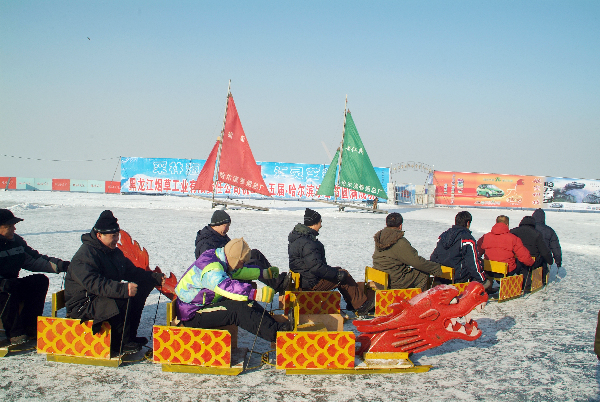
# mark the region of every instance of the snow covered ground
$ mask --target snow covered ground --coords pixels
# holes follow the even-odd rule
[[[563,252],[563,268],[552,267],[550,285],[538,293],[503,303],[490,303],[476,319],[484,334],[476,342],[454,341],[412,357],[416,364],[434,366],[429,372],[421,374],[334,376],[290,376],[267,365],[236,377],[163,373],[159,365],[144,362],[123,366],[117,369],[47,362],[45,356],[30,352],[0,359],[0,400],[112,400],[129,401],[152,400],[205,400],[298,401],[302,400],[529,401],[600,400],[600,367],[593,351],[593,340],[600,304],[598,300],[600,245],[600,214],[547,212],[547,222],[559,235]],[[150,264],[179,277],[194,260],[195,232],[209,222],[213,211],[208,202],[190,198],[123,195],[1,191],[0,207],[10,209],[25,220],[17,225],[17,232],[33,247],[43,253],[69,260],[81,244],[79,235],[90,230],[102,210],[111,209],[121,224],[150,254]],[[238,209],[228,209],[233,221],[229,235],[233,238],[243,236],[253,248],[258,248],[282,271],[288,271],[287,236],[297,222],[301,222],[305,206],[318,210],[323,215],[323,228],[319,237],[325,246],[329,264],[347,268],[358,281],[364,277],[364,267],[371,264],[373,234],[384,226],[385,216],[356,211],[338,212],[334,206],[316,202],[252,201],[247,203],[272,208],[267,212]],[[393,207],[404,215],[406,237],[423,256],[428,257],[436,244],[438,235],[452,224],[459,209],[446,208],[422,209]],[[474,217],[472,229],[476,238],[489,231],[499,213],[509,215],[512,228],[531,211],[470,209]],[[150,337],[159,296],[154,290],[148,300],[138,335]],[[62,287],[62,275],[52,275],[45,313],[50,314],[50,293]],[[254,336],[240,329],[240,346],[251,347]],[[165,323],[165,299],[161,297],[156,324]],[[254,350],[269,350],[269,344],[259,339]],[[354,326],[349,322],[345,326],[349,331]]]

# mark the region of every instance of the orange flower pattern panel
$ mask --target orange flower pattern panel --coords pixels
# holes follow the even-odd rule
[[[340,310],[341,294],[336,291],[300,291],[296,292],[285,292],[284,305],[284,313],[287,315],[292,304],[292,300],[296,299],[299,304],[299,314],[339,314]]]
[[[543,277],[543,272],[542,267],[540,267],[533,270],[531,276],[532,274],[531,281],[531,291],[533,292],[539,290],[543,285],[542,279]]]
[[[331,369],[354,368],[355,352],[355,333],[348,331],[342,331],[340,332],[279,332],[277,336],[277,361],[276,365],[277,369]]]
[[[410,288],[408,289],[402,289],[380,290],[376,290],[375,303],[375,316],[384,316],[390,314],[392,311],[390,305],[399,301],[403,299],[408,300],[417,295],[421,293],[421,288]]]
[[[110,324],[104,322],[98,334],[93,335],[92,330],[92,323],[90,320],[80,325],[80,320],[62,318],[38,317],[37,326],[37,347],[38,353],[65,355],[110,359],[110,347],[111,335]]]
[[[153,326],[153,347],[154,351],[153,358],[154,362],[164,364],[173,364],[192,365],[214,367],[230,367],[231,361],[231,336],[228,331],[166,326]]]
[[[523,279],[523,275],[516,275],[500,279],[500,284],[499,301],[507,300],[521,295],[522,291]]]

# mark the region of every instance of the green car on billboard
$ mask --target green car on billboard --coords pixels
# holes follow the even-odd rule
[[[481,195],[489,198],[490,197],[500,197],[504,196],[504,192],[496,186],[492,184],[482,184],[477,187],[476,191],[478,196]]]

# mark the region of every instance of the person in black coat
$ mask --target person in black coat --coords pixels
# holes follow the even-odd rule
[[[470,225],[472,221],[472,215],[467,211],[461,211],[455,217],[455,225],[440,235],[438,242],[430,257],[430,260],[455,269],[455,282],[459,283],[471,281],[476,281],[482,283],[487,291],[491,291],[493,281],[485,277],[481,256],[479,255],[476,242],[470,231]]]
[[[551,252],[554,261],[559,269],[562,265],[562,252],[558,237],[553,229],[549,226],[545,224],[545,211],[539,208],[534,211],[532,215],[536,222],[536,229],[542,234],[544,241]],[[549,271],[549,267],[554,262],[550,260],[543,264],[543,282],[545,285]]]
[[[70,262],[43,255],[26,244],[24,239],[15,233],[15,224],[24,220],[17,217],[8,209],[0,209],[0,304],[1,318],[7,339],[10,343],[15,344],[21,343],[37,336],[37,317],[43,314],[43,310],[49,283],[48,277],[40,273],[19,278],[20,269],[36,272],[58,273],[66,271]],[[22,302],[22,308],[19,307]]]
[[[322,225],[321,214],[306,207],[304,218],[304,224],[298,223],[288,237],[289,270],[300,274],[301,278],[300,288],[304,290],[319,291],[329,291],[337,288],[344,298],[349,309],[356,311],[357,315],[366,315],[374,306],[374,298],[368,300],[363,288],[359,286],[348,272],[339,267],[332,267],[327,264],[324,246],[317,238]]]
[[[203,252],[210,249],[215,249],[223,247],[231,240],[227,234],[230,228],[231,220],[229,214],[222,210],[215,210],[211,219],[211,223],[197,232],[197,236],[195,242],[195,257],[197,260]]]
[[[111,347],[113,351],[122,350],[123,353],[136,353],[149,339],[136,336],[146,299],[154,287],[164,285],[165,279],[163,274],[155,273],[136,267],[117,247],[120,229],[116,219],[110,210],[104,210],[90,233],[82,235],[82,245],[74,255],[65,278],[65,302],[67,310],[67,316],[84,321],[93,320],[92,332],[98,333],[104,320],[110,324],[112,336]]]
[[[520,238],[524,245],[535,259],[534,264],[530,267],[528,267],[518,261],[517,262],[517,266],[518,274],[523,274],[525,279],[524,282],[524,289],[528,290],[530,286],[531,276],[531,271],[552,260],[552,256],[551,252],[544,242],[542,234],[536,230],[536,224],[535,219],[531,216],[524,216],[517,228],[513,228],[510,232]]]
[[[227,234],[231,224],[231,218],[224,210],[216,210],[213,214],[210,224],[198,231],[195,243],[195,256],[197,260],[205,250],[215,249],[223,247],[231,240]],[[290,280],[289,274],[285,273],[279,274],[278,268],[272,266],[266,257],[258,249],[251,249],[250,259],[245,266],[257,266],[264,270],[271,268],[272,278],[258,278],[259,281],[274,289],[276,293],[283,293],[287,290]]]

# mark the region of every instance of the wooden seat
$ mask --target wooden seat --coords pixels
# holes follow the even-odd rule
[[[81,323],[80,319],[61,318],[57,317],[58,312],[65,307],[64,290],[52,294],[51,317],[39,316],[37,323],[37,349],[38,353],[47,355],[47,360],[60,362],[106,366],[117,367],[121,362],[119,357],[111,358],[111,331],[110,324],[104,322],[99,333],[94,335],[92,329],[92,320]]]
[[[378,290],[385,290],[389,289],[389,274],[386,272],[378,270],[369,266],[365,266],[365,287]]]
[[[484,270],[490,272],[498,274],[500,274],[504,277],[505,277],[509,274],[508,267],[508,263],[484,259]]]
[[[523,293],[523,275],[516,275],[508,276],[509,271],[507,263],[484,259],[484,270],[490,272],[502,275],[499,281],[500,285],[498,300],[500,302],[520,297]]]
[[[442,265],[441,268],[443,274],[442,274],[441,278],[443,278],[449,280],[454,284],[455,270],[454,268]]]

